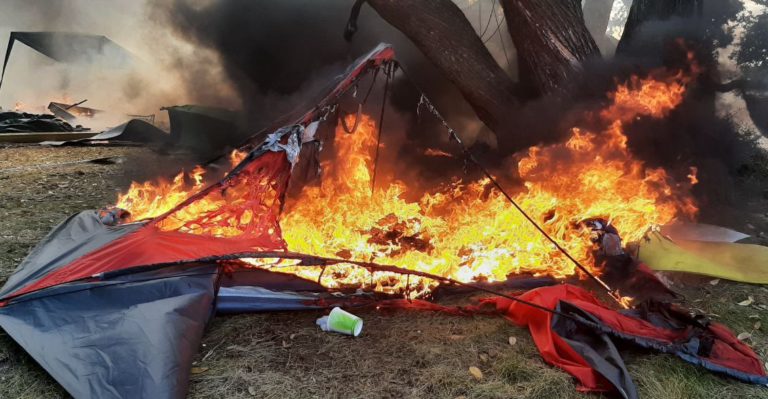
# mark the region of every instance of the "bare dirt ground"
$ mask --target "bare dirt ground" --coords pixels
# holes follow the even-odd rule
[[[189,396],[195,398],[402,398],[558,398],[599,397],[577,393],[572,377],[543,363],[527,331],[516,327],[501,318],[484,317],[464,318],[437,314],[402,311],[384,313],[373,310],[359,312],[366,322],[363,337],[355,339],[321,332],[313,323],[323,312],[273,313],[216,317],[209,327],[195,362]],[[84,209],[100,207],[114,202],[117,190],[125,189],[131,179],[145,179],[147,166],[169,164],[169,159],[142,148],[52,148],[19,145],[0,147],[0,282],[5,280],[36,243],[66,216]],[[670,356],[638,351],[622,352],[643,398],[768,398],[768,388],[753,386],[717,376]],[[716,285],[709,284],[711,279],[674,276],[675,288],[687,298],[689,305],[709,313],[714,320],[725,323],[737,333],[751,332],[750,344],[763,359],[768,359],[768,313],[759,305],[768,305],[768,288],[722,281]],[[0,331],[0,398],[46,398],[67,397],[66,393],[9,337]],[[735,228],[754,234],[768,231],[766,200],[758,199],[744,206],[757,211],[732,218]],[[97,157],[126,157],[122,164],[60,164]],[[479,381],[473,378],[467,368],[477,366],[485,376]],[[755,300],[749,307],[736,305],[750,296]],[[517,337],[516,345],[509,345],[509,336]],[[41,163],[55,166],[26,168]]]

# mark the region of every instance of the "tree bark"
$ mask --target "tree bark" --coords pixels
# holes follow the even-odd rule
[[[545,94],[564,90],[572,76],[581,70],[581,62],[593,57],[600,57],[600,52],[585,24],[580,0],[501,0],[510,34],[517,50],[521,82],[529,94]]]
[[[637,30],[646,22],[652,20],[666,20],[673,17],[690,17],[696,14],[701,14],[704,2],[704,0],[634,0],[631,7],[625,27],[617,48],[617,54],[627,54],[633,42],[636,38]]]
[[[435,64],[460,91],[480,119],[495,133],[500,141],[511,131],[510,110],[518,105],[515,83],[496,62],[458,6],[449,0],[367,0],[370,6],[385,20],[408,37],[431,62]]]

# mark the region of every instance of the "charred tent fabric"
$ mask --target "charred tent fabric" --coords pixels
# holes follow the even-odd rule
[[[237,258],[294,259],[296,266],[324,266],[341,262],[378,270],[440,278],[426,273],[350,260],[334,259],[289,252],[279,222],[288,185],[305,143],[314,143],[317,126],[335,110],[340,98],[367,73],[391,66],[395,52],[387,45],[380,45],[340,75],[327,95],[307,111],[267,134],[256,136],[240,149],[249,151],[224,178],[194,194],[159,217],[117,225],[113,213],[87,210],[67,219],[39,243],[0,290],[0,326],[73,396],[81,398],[113,398],[131,397],[176,398],[186,395],[192,357],[199,346],[205,325],[215,313],[277,309],[300,309],[325,307],[342,299],[328,300],[306,291],[321,291],[320,284],[238,263]],[[495,298],[488,301],[515,323],[527,325],[544,358],[577,377],[585,389],[615,391],[627,398],[636,398],[634,387],[616,347],[616,339],[675,354],[685,360],[752,383],[768,384],[768,379],[754,352],[721,326],[684,324],[667,314],[654,319],[667,321],[664,327],[643,319],[642,315],[623,315],[602,305],[585,290],[563,285],[528,292],[520,297],[540,307]],[[441,306],[420,301],[424,310],[440,310]],[[294,295],[283,290],[303,291]]]
[[[90,63],[99,62],[101,65],[122,68],[129,66],[133,59],[129,52],[105,36],[65,32],[11,32],[0,77],[0,88],[3,81],[6,68],[15,42],[18,41],[32,48],[42,54],[58,62],[69,63]]]

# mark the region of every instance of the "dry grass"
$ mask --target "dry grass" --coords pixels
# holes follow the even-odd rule
[[[466,318],[426,313],[399,312],[385,313],[371,310],[358,312],[366,322],[363,336],[357,339],[320,332],[313,323],[322,312],[275,313],[219,317],[213,320],[204,338],[194,366],[206,371],[192,376],[189,396],[193,398],[412,398],[554,398],[599,397],[577,393],[572,377],[542,362],[527,331],[513,326],[501,318]],[[0,280],[4,280],[39,239],[64,217],[82,209],[98,207],[114,200],[116,189],[127,186],[127,176],[142,178],[137,168],[164,160],[140,148],[79,148],[53,149],[28,146],[0,149],[0,169],[34,163],[53,162],[119,155],[130,157],[125,165],[81,165],[0,175]],[[752,386],[716,376],[668,355],[628,351],[625,359],[643,398],[768,398],[768,388]],[[675,279],[678,288],[695,307],[719,315],[712,318],[731,326],[735,332],[752,331],[751,343],[763,359],[768,359],[768,338],[762,329],[768,327],[768,313],[753,306],[743,307],[735,304],[751,295],[757,304],[768,304],[768,290],[763,287],[724,282],[712,287],[706,279]],[[47,398],[66,397],[66,393],[21,349],[4,333],[0,332],[0,398]],[[467,370],[471,365],[480,368],[485,376],[477,382]],[[754,331],[754,322],[761,319],[765,327]],[[517,345],[509,346],[508,336],[518,337]],[[754,226],[767,226],[767,221],[757,221]]]

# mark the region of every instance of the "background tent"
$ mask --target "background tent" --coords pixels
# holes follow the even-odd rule
[[[168,113],[170,125],[170,141],[179,146],[190,150],[201,159],[207,159],[222,153],[227,149],[240,144],[246,136],[240,122],[242,116],[237,112],[221,108],[197,105],[183,105],[163,107]]]
[[[125,67],[131,65],[132,57],[129,52],[103,35],[94,35],[78,33],[60,32],[11,32],[3,64],[2,72],[0,72],[0,87],[2,87],[5,71],[15,42],[18,41],[25,44],[42,54],[58,62],[69,63],[97,63],[109,67]]]

